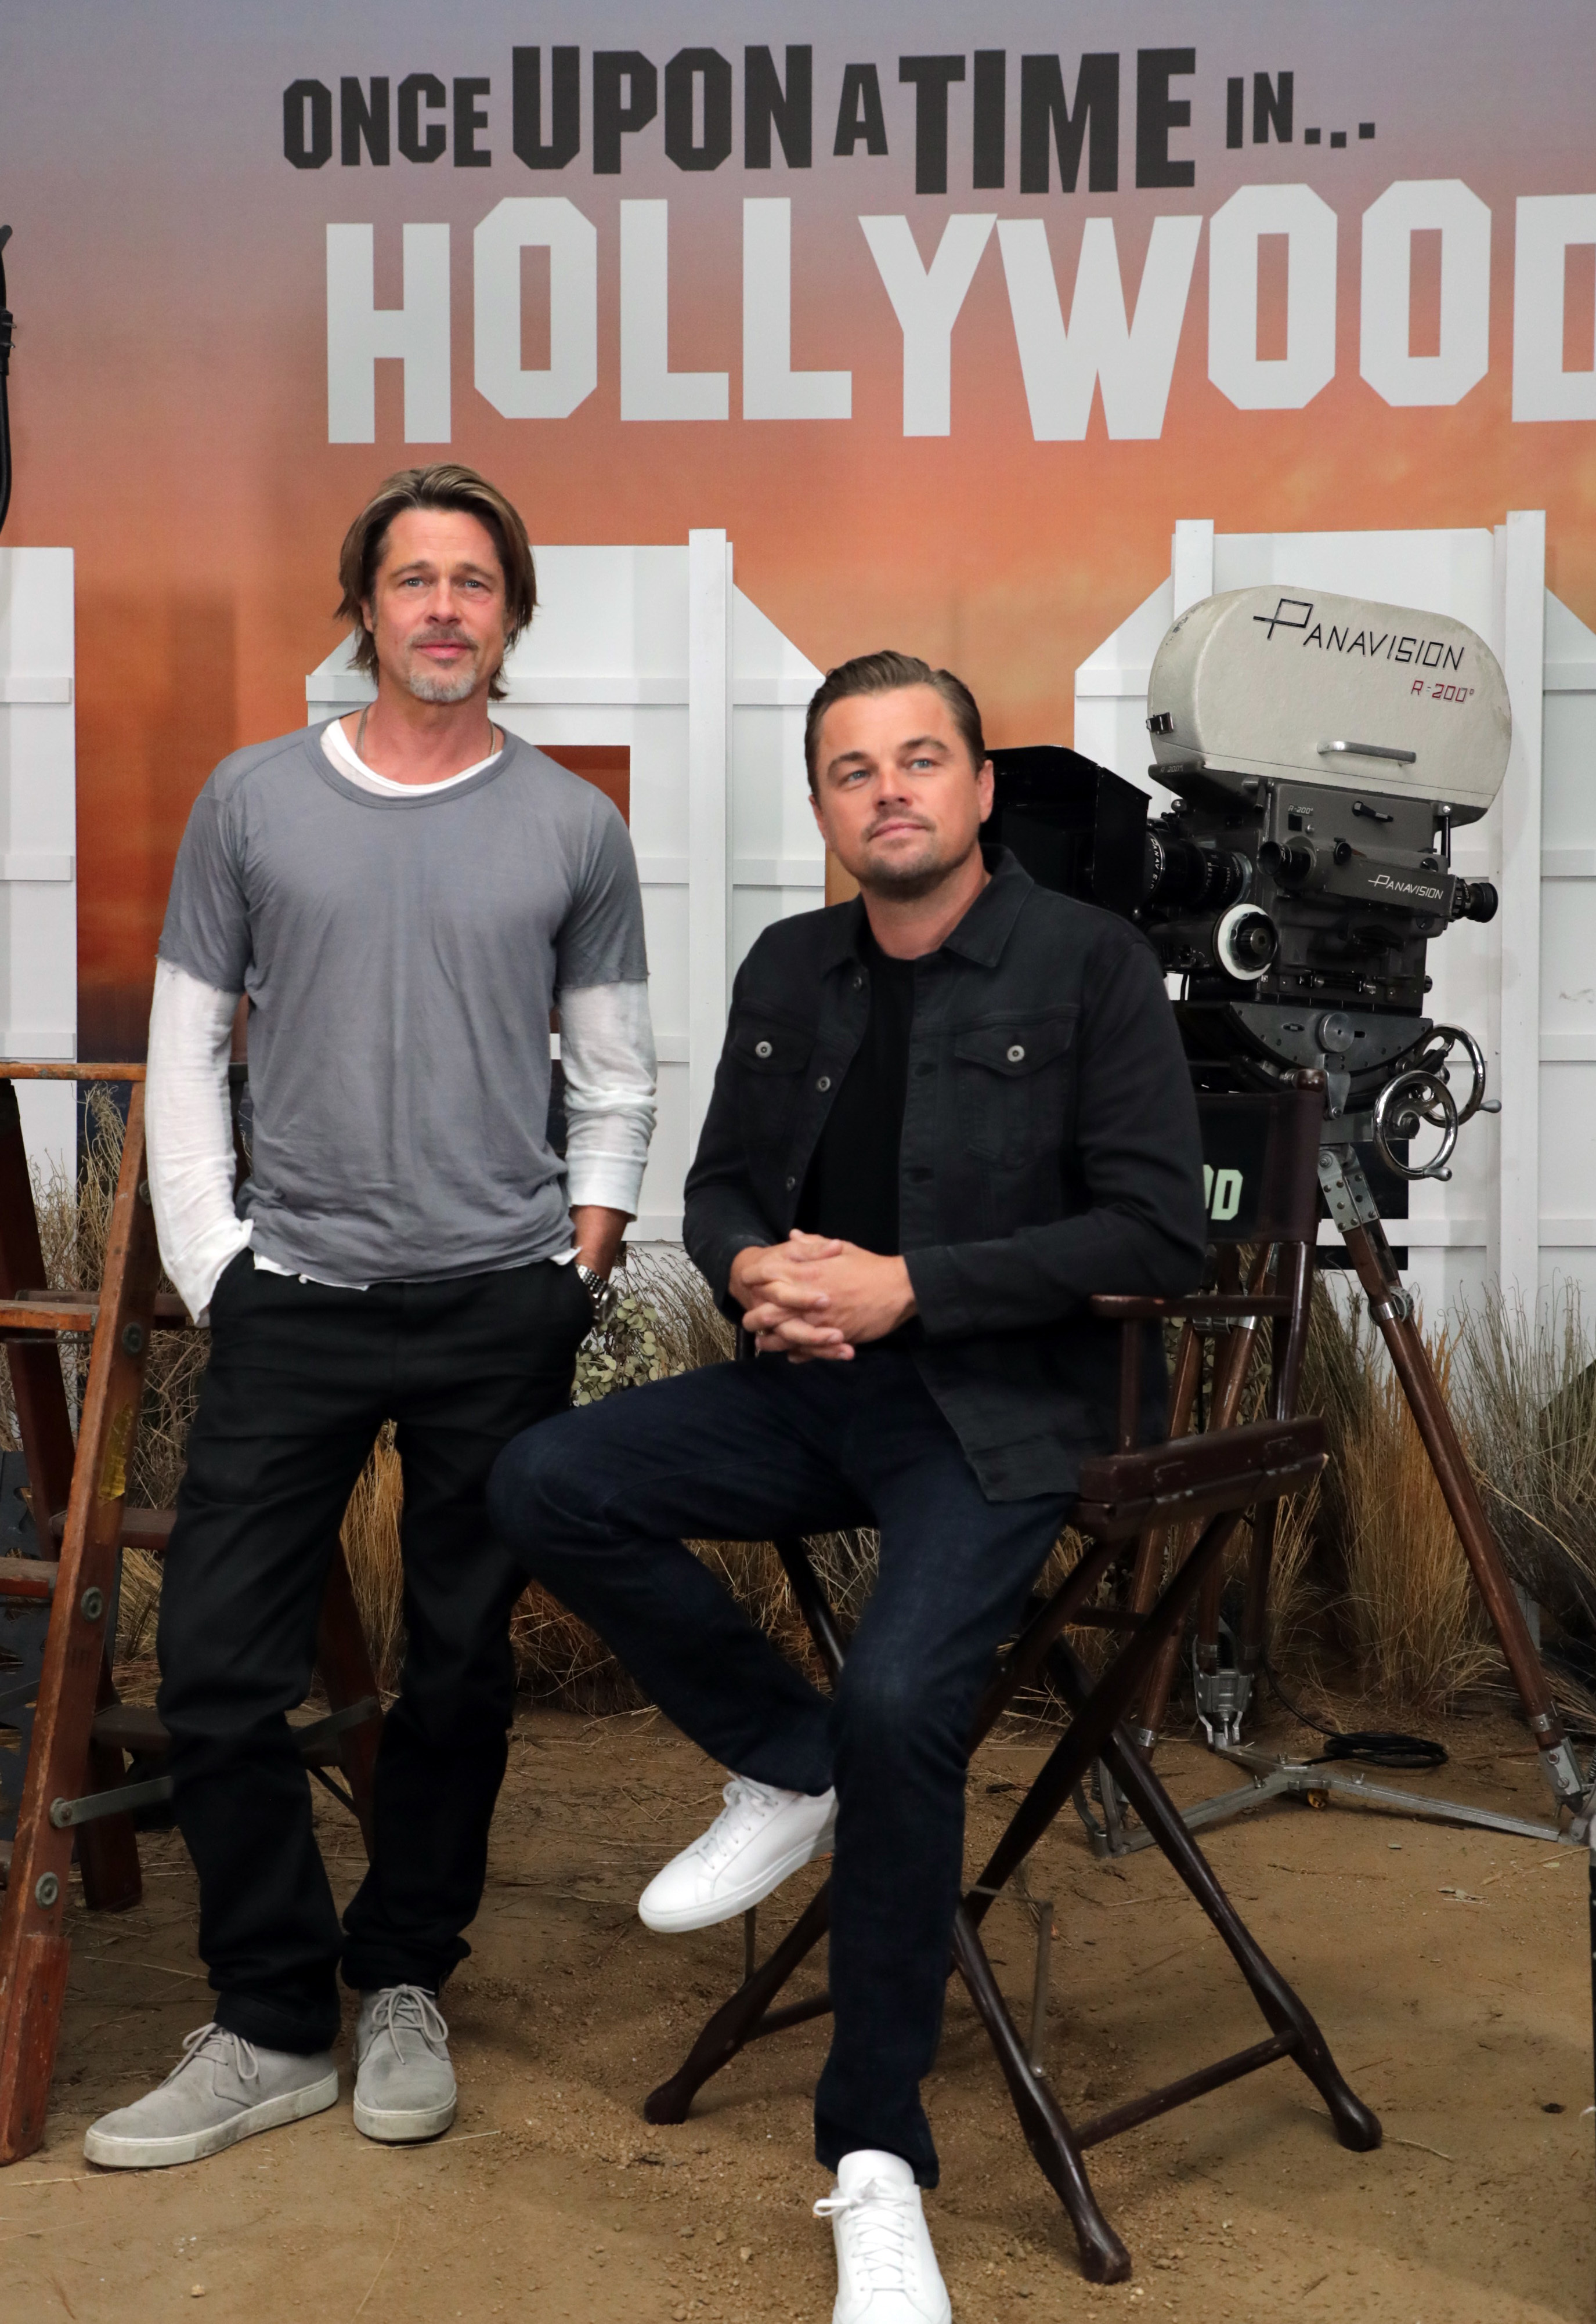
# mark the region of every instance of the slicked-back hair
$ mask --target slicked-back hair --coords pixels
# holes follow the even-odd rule
[[[826,712],[837,702],[846,698],[888,693],[922,685],[933,689],[946,705],[977,770],[988,758],[978,706],[967,687],[948,669],[934,669],[921,659],[893,650],[883,650],[853,659],[831,669],[810,700],[806,718],[805,752],[809,788],[816,791],[819,733]]]
[[[506,655],[530,622],[537,604],[535,568],[525,525],[518,511],[501,491],[471,468],[458,463],[441,463],[399,471],[386,478],[350,526],[340,550],[338,575],[343,595],[335,618],[351,622],[356,633],[353,667],[369,678],[377,677],[378,664],[374,635],[365,625],[364,608],[371,600],[388,534],[394,518],[408,509],[453,511],[472,516],[484,526],[495,544],[505,588]],[[490,699],[501,700],[506,691],[501,668],[490,684]]]

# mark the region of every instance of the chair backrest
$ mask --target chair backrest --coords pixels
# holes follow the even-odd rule
[[[1275,1093],[1197,1095],[1209,1237],[1213,1245],[1316,1241],[1319,1197],[1317,1166],[1325,1093],[1316,1076],[1310,1085]]]

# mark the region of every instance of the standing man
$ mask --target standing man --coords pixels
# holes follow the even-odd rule
[[[638,874],[622,817],[599,792],[492,723],[503,661],[536,608],[534,565],[521,518],[501,492],[466,467],[446,464],[391,476],[350,527],[341,555],[342,606],[377,696],[362,713],[235,753],[212,774],[189,816],[160,945],[146,1083],[150,1183],[165,1268],[212,1343],[166,1564],[158,1641],[177,1820],[200,1876],[200,1943],[217,2004],[164,2084],[90,2127],[84,2151],[96,2163],[136,2168],[190,2161],[336,2102],[337,1970],[360,1994],[354,2118],[367,2136],[398,2143],[438,2135],[453,2120],[457,2093],[438,1997],[478,1906],[515,1685],[506,1624],[522,1574],[489,1530],[484,1487],[496,1452],[514,1434],[567,1403],[576,1349],[591,1326],[639,1188],[654,1116],[654,1059]],[[286,1714],[309,1690],[324,1581],[346,1504],[380,1426],[392,1418],[402,1466],[405,1666],[377,1759],[373,1862],[339,1928]],[[230,1030],[240,995],[248,997],[254,1173],[235,1204],[227,1095]],[[548,1145],[550,1009],[558,1004],[569,1139],[564,1163]]]
[[[861,886],[861,899],[768,927],[738,973],[724,1053],[687,1194],[685,1240],[717,1296],[754,1341],[758,1360],[700,1370],[556,1419],[512,1443],[495,1468],[489,1506],[523,1564],[601,1632],[669,1716],[731,1772],[724,1813],[654,1879],[639,1905],[649,1926],[678,1932],[736,1917],[835,1839],[829,1950],[835,2038],[816,2095],[816,2154],[839,2182],[818,2209],[834,2222],[839,2286],[834,2324],[946,2324],[949,2307],[920,2206],[938,2166],[918,2088],[935,2056],[961,1881],[966,1738],[977,1694],[1067,1516],[1083,1459],[1114,1442],[1119,1335],[1087,1313],[1093,1293],[1180,1294],[1199,1280],[1205,1239],[1196,1109],[1158,960],[1123,919],[1036,886],[1007,851],[980,845],[993,789],[976,703],[955,677],[891,652],[834,669],[810,702],[805,742],[816,816],[827,844]],[[881,1571],[833,1700],[821,1697],[747,1620],[682,1538],[769,1536],[879,1526]],[[1162,1429],[1159,1366],[1147,1365],[1144,1433]]]

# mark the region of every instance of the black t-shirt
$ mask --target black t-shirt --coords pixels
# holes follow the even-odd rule
[[[881,1256],[899,1255],[899,1172],[915,986],[915,963],[886,955],[865,927],[859,949],[870,980],[870,1013],[864,1036],[836,1094],[805,1181],[795,1222],[807,1231],[837,1237]]]

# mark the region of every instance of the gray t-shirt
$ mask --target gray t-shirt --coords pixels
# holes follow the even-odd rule
[[[443,792],[380,797],[346,779],[327,759],[318,726],[234,754],[215,770],[196,802],[180,844],[159,955],[217,990],[248,993],[254,1173],[239,1198],[259,1253],[283,1267],[336,1282],[438,1279],[505,1268],[561,1253],[570,1243],[562,1162],[547,1143],[550,1010],[561,991],[644,980],[647,969],[638,872],[623,820],[601,792],[516,738],[473,779]]]

